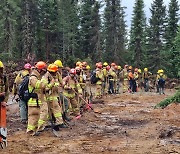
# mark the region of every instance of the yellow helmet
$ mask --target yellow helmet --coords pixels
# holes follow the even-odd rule
[[[119,66],[118,64],[118,70],[122,69],[121,68],[120,64]]]
[[[79,60],[77,63],[76,61],[76,66],[80,66],[81,64],[81,62]]]
[[[141,73],[142,73],[141,69],[138,69],[138,72]]]
[[[103,66],[108,66],[108,64],[109,63],[105,62],[104,61]]]
[[[159,75],[160,71],[160,70],[158,70],[157,72]]]
[[[164,70],[160,69],[162,70],[159,70],[159,73],[164,73]]]
[[[53,63],[56,65],[60,68],[64,67],[63,66],[62,61],[61,60],[57,60]]]
[[[2,61],[0,61],[0,68],[4,68],[4,63],[3,65]]]
[[[86,67],[87,70],[90,70],[90,66],[88,64]]]
[[[148,68],[144,68],[144,71],[148,71]]]

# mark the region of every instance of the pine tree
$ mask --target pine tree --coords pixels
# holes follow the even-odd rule
[[[142,64],[144,60],[145,46],[145,29],[146,23],[145,14],[143,8],[144,10],[144,1],[142,0],[136,0],[133,12],[132,23],[131,22],[130,39],[129,47],[131,54],[132,52],[132,61],[136,67],[141,68],[143,64]]]
[[[13,51],[16,45],[16,37],[15,35],[17,23],[16,21],[18,12],[20,9],[17,4],[17,1],[7,0],[1,0],[0,7],[0,14],[1,18],[0,19],[0,46],[1,52],[2,50],[4,54],[8,54],[8,57],[12,58],[13,56]],[[6,55],[5,57],[7,57]]]
[[[172,46],[177,33],[178,27],[179,15],[178,10],[179,12],[179,8],[178,1],[176,0],[171,0],[169,4],[168,15],[168,21],[166,31],[166,50],[169,50]]]
[[[111,62],[109,61],[114,61],[118,63],[122,62],[122,59],[121,59],[123,51],[125,50],[126,36],[126,26],[124,18],[125,16],[124,8],[121,5],[121,4],[120,0],[106,0],[106,6],[104,14],[104,44],[105,42],[104,51],[104,57],[105,61]]]
[[[164,38],[165,24],[166,8],[163,3],[163,0],[154,0],[151,6],[150,12],[151,10],[151,16],[149,20],[148,35],[148,41],[147,43],[148,47],[147,51],[148,61],[148,66],[154,71],[156,71],[162,67],[162,61],[164,57],[162,57],[162,53],[161,55],[164,46],[163,42]]]

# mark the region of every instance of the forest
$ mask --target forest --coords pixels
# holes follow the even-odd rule
[[[148,19],[144,9],[145,5],[143,0],[136,0],[133,6],[133,13],[131,17],[131,25],[129,28],[125,19],[127,6],[122,6],[122,0],[1,0],[0,7],[0,59],[6,63],[16,63],[20,61],[25,61],[29,56],[33,61],[42,60],[50,62],[60,58],[66,67],[67,66],[73,67],[76,61],[80,60],[87,61],[93,67],[94,63],[100,61],[115,62],[120,65],[129,64],[135,67],[142,68],[147,67],[154,73],[156,73],[158,69],[164,69],[168,77],[176,78],[180,77],[180,38],[179,7],[178,0],[170,0],[168,6],[165,5],[163,0],[153,0],[150,9],[151,16]]]

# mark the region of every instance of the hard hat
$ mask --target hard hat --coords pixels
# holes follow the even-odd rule
[[[97,68],[103,69],[102,68],[102,64],[98,63]]]
[[[164,73],[164,70],[160,69],[162,70],[159,70],[159,73]]]
[[[108,66],[108,64],[109,63],[105,62],[104,61],[103,66]]]
[[[73,69],[70,69],[69,73],[72,74],[76,75],[76,69],[72,68]]]
[[[111,63],[111,66],[116,66],[116,64],[115,63]]]
[[[85,67],[87,66],[87,62],[83,61],[85,62],[82,62],[82,66]]]
[[[87,65],[86,68],[88,70],[90,70],[91,69],[89,65]]]
[[[116,69],[118,69],[118,66],[116,65],[113,67]]]
[[[4,63],[3,65],[2,61],[0,61],[0,68],[4,68]]]
[[[127,63],[125,66],[124,64],[124,68],[128,68],[128,67]]]
[[[79,61],[77,63],[76,61],[76,66],[78,66],[82,63]]]
[[[45,62],[41,61],[40,61],[36,63],[35,67],[40,70],[48,68],[47,67],[47,66]]]
[[[62,61],[61,60],[57,60],[53,63],[56,65],[60,68],[64,67],[63,66]]]
[[[118,64],[118,70],[122,69],[121,68],[120,64],[119,66]]]
[[[76,71],[80,71],[81,69],[78,65],[75,69]]]
[[[58,66],[55,64],[50,64],[47,69],[49,72],[57,72],[58,70]]]
[[[144,68],[144,71],[148,71],[148,68]]]
[[[106,70],[110,71],[108,70],[110,70],[110,66],[108,65],[106,68]]]
[[[30,65],[32,64],[27,63],[24,65],[24,69],[30,70],[32,66]]]
[[[141,69],[138,69],[138,72],[141,73],[142,72]]]
[[[136,69],[133,71],[138,72],[138,68],[134,68]]]
[[[129,66],[129,69],[132,70],[132,66]]]
[[[158,70],[157,72],[159,75],[160,71],[160,70]]]

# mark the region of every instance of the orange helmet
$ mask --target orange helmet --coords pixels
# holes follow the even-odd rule
[[[138,68],[134,68],[136,69],[133,71],[138,72]]]
[[[50,64],[47,69],[49,72],[57,72],[58,70],[58,66],[54,64]]]
[[[110,70],[110,66],[108,65],[106,68],[106,70],[110,71],[108,70]]]
[[[76,69],[72,68],[73,69],[70,69],[69,73],[72,74],[76,75]]]
[[[111,63],[111,66],[116,66],[116,64],[115,63]]]
[[[116,64],[114,68],[117,69],[118,69],[118,66]]]
[[[36,63],[35,67],[40,70],[48,68],[47,67],[47,66],[45,62],[41,61],[40,61]]]

